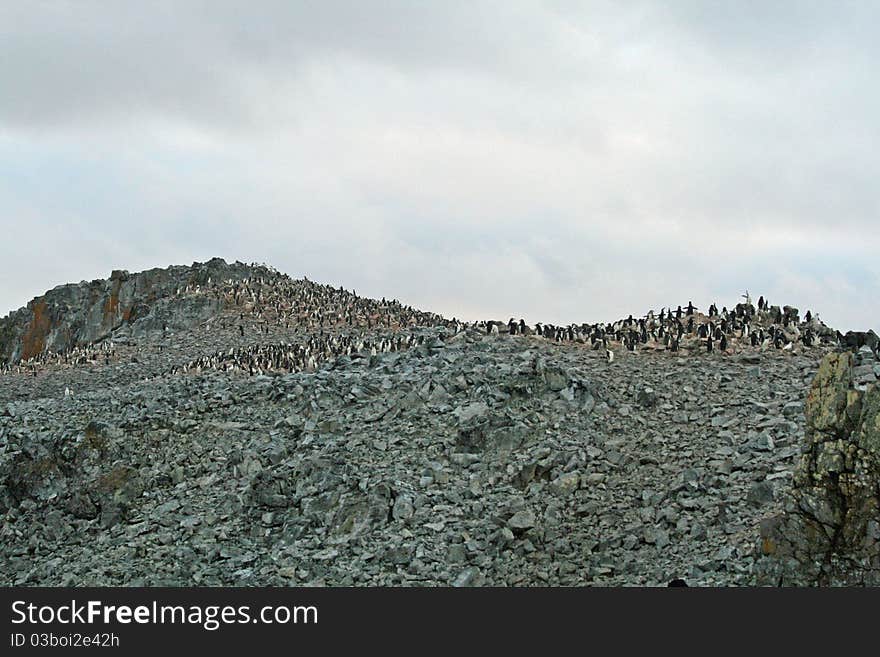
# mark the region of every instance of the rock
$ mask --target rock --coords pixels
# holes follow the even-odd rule
[[[874,536],[880,505],[880,449],[878,411],[880,407],[880,390],[875,385],[861,391],[855,378],[852,352],[831,353],[824,358],[811,385],[805,406],[807,429],[803,448],[804,454],[793,478],[793,486],[786,496],[785,513],[761,525],[758,572],[765,581],[797,583],[880,584],[880,543]]]
[[[74,517],[82,519],[93,519],[98,516],[99,512],[97,507],[86,492],[81,490],[77,490],[72,493],[67,503],[67,509]]]
[[[465,546],[462,544],[456,544],[448,547],[446,561],[450,564],[463,564],[467,559],[467,554]]]
[[[551,484],[551,488],[556,494],[563,495],[568,495],[578,488],[580,481],[579,473],[566,473],[554,480]]]
[[[705,526],[698,523],[695,524],[690,527],[690,536],[692,540],[697,541],[705,541],[708,535]]]
[[[414,513],[414,509],[411,498],[407,495],[401,495],[395,500],[392,511],[392,514],[395,520],[405,521],[412,517]]]
[[[791,419],[799,417],[803,414],[804,406],[803,402],[797,401],[793,401],[785,404],[783,408],[783,415],[787,418]]]
[[[459,407],[453,413],[458,419],[460,425],[465,426],[472,426],[487,418],[489,412],[489,408],[484,402],[475,402],[464,406]]]
[[[758,506],[773,502],[775,498],[774,488],[771,482],[767,481],[763,481],[757,483],[752,486],[747,497],[747,501],[751,504]]]
[[[853,380],[856,385],[865,385],[877,381],[877,377],[874,372],[874,365],[870,363],[866,363],[861,365],[860,365],[853,368]]]
[[[775,442],[769,433],[761,433],[756,435],[749,441],[748,445],[751,449],[761,451],[772,451],[775,447]]]
[[[561,391],[569,386],[570,379],[566,372],[559,369],[553,369],[545,372],[544,375],[545,381],[548,389],[555,392]]]
[[[657,402],[657,395],[653,388],[645,387],[639,391],[637,398],[637,402],[642,406],[647,408],[655,406]]]
[[[515,531],[524,531],[535,527],[536,523],[535,515],[532,511],[524,509],[516,512],[507,522],[508,526]]]
[[[460,572],[455,578],[452,583],[452,586],[457,587],[466,587],[479,586],[481,582],[482,578],[479,568],[475,567],[469,567]]]

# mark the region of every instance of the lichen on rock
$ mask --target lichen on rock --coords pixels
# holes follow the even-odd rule
[[[847,352],[827,354],[820,365],[806,398],[806,432],[800,464],[794,474],[792,490],[788,494],[785,512],[762,523],[757,572],[760,583],[791,585],[810,584],[825,585],[880,584],[880,388],[876,383],[863,387],[855,384],[852,371],[863,355]]]

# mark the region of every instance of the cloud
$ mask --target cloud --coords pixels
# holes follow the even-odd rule
[[[161,2],[127,7],[111,2],[6,3],[0,12],[0,309],[11,309],[61,282],[213,257],[270,262],[282,270],[466,318],[523,316],[529,321],[597,321],[685,302],[733,304],[745,289],[812,309],[841,328],[880,325],[880,313],[865,300],[880,297],[877,176],[878,98],[872,80],[878,48],[869,30],[880,12],[866,4],[766,3],[456,2],[399,2]]]

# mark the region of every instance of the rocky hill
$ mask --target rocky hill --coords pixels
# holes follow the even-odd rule
[[[825,357],[839,357],[837,333],[792,308],[740,303],[730,311],[679,309],[609,323],[532,327],[516,321],[466,323],[257,267],[214,262],[114,277],[107,281],[57,288],[4,321],[0,394],[0,580],[9,585],[621,585],[663,585],[677,577],[693,585],[820,583],[768,533],[790,519],[805,454],[818,455],[815,413],[826,393],[807,393]],[[844,387],[869,395],[880,369],[870,347],[863,347]],[[867,501],[859,535],[876,531]]]

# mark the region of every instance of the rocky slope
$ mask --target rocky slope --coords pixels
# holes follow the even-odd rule
[[[680,352],[653,340],[626,348],[612,339],[613,361],[587,338],[551,339],[486,325],[468,326],[390,302],[265,272],[173,292],[178,301],[212,296],[219,302],[208,318],[182,329],[124,319],[103,342],[60,354],[35,356],[0,373],[0,581],[12,585],[321,585],[662,585],[679,576],[692,585],[768,583],[767,556],[757,547],[762,521],[783,516],[805,438],[807,391],[830,344],[792,342],[779,349],[732,338],[726,350],[705,351],[705,341],[684,336]],[[858,385],[872,386],[880,368],[866,351]]]

